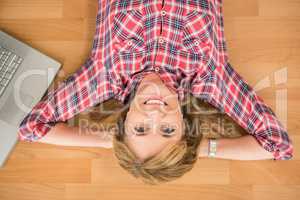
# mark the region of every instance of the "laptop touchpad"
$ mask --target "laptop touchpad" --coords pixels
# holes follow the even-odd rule
[[[3,105],[0,109],[1,110],[0,115],[0,119],[11,125],[15,126],[19,126],[19,125],[25,116],[31,111],[33,104],[34,98],[25,93],[21,91],[20,90],[19,94],[14,94],[14,92],[12,92]]]

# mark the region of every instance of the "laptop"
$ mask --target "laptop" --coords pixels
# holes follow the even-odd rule
[[[18,130],[20,124],[26,115],[30,112],[34,105],[38,103],[45,93],[55,77],[61,66],[61,64],[53,59],[32,48],[4,32],[0,30],[0,167],[2,167],[18,140]]]

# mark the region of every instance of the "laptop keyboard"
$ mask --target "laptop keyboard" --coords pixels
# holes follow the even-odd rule
[[[8,85],[10,81],[13,77],[18,68],[21,64],[23,60],[24,59],[20,57],[11,51],[1,46],[0,47],[0,97],[1,97]]]

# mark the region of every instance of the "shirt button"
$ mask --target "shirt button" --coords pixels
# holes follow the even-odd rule
[[[160,38],[159,41],[159,43],[164,43],[165,42],[163,38]]]
[[[166,11],[163,10],[161,13],[162,16],[165,16],[166,15]]]
[[[159,72],[160,70],[160,68],[158,67],[156,67],[154,68],[155,72]]]
[[[197,40],[193,43],[197,46],[199,45],[199,41]]]
[[[132,45],[132,41],[128,41],[127,43],[130,47]]]

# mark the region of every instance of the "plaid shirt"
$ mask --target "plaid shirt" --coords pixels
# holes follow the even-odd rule
[[[145,74],[152,71],[158,73],[167,86],[176,90],[180,100],[184,100],[185,94],[189,93],[209,103],[228,115],[253,136],[264,149],[273,153],[275,159],[287,160],[292,158],[293,147],[286,131],[272,110],[263,101],[239,74],[233,69],[228,60],[223,29],[222,0],[183,0],[179,1],[171,0],[154,1],[128,0],[117,1],[99,0],[95,34],[92,51],[84,64],[72,75],[63,82],[55,89],[51,89],[32,110],[21,123],[19,134],[21,140],[35,141],[46,135],[55,123],[68,120],[76,114],[109,99],[114,98],[124,103],[129,94],[135,90]]]

